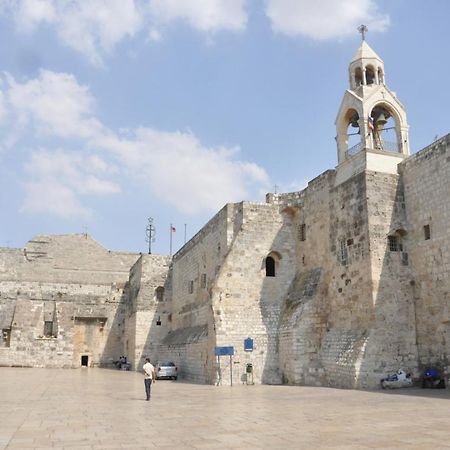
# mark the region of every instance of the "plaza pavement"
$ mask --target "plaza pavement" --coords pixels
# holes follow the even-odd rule
[[[153,396],[150,402],[145,401],[143,377],[140,373],[101,369],[46,369],[0,368],[0,449],[247,449],[439,449],[450,448],[450,392],[446,390],[433,391],[412,388],[400,391],[379,391],[375,392],[292,386],[210,386],[190,384],[185,382],[159,381],[153,386]]]

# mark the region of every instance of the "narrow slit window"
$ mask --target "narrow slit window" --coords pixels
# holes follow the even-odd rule
[[[204,289],[206,288],[206,273],[203,273],[201,276],[201,288]]]
[[[424,239],[426,240],[430,240],[431,238],[431,232],[430,225],[428,224],[423,227],[424,233]]]
[[[190,280],[192,281],[189,281],[189,294],[193,294],[194,290],[194,281]]]
[[[306,239],[306,224],[303,223],[298,226],[298,240],[301,241],[305,241]]]
[[[348,254],[347,251],[346,241],[347,240],[343,239],[339,241],[339,259],[342,263],[346,263],[347,261]]]

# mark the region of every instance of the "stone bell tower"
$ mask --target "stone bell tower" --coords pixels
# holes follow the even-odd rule
[[[338,167],[336,183],[339,184],[354,175],[364,170],[370,170],[388,173],[397,173],[397,164],[409,155],[408,127],[405,109],[396,96],[386,85],[384,62],[372,49],[365,40],[366,27],[363,25],[357,29],[362,33],[362,42],[351,61],[349,67],[349,88],[345,93],[336,118]]]

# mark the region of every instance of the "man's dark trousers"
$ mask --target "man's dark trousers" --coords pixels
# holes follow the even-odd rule
[[[147,379],[144,379],[146,395],[146,400],[150,400],[151,394],[151,387],[152,381],[151,377],[150,379],[145,378]]]

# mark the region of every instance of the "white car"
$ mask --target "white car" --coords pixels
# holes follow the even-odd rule
[[[156,364],[155,369],[156,379],[170,379],[177,380],[178,374],[178,369],[176,365],[172,362],[168,361],[161,361]]]

